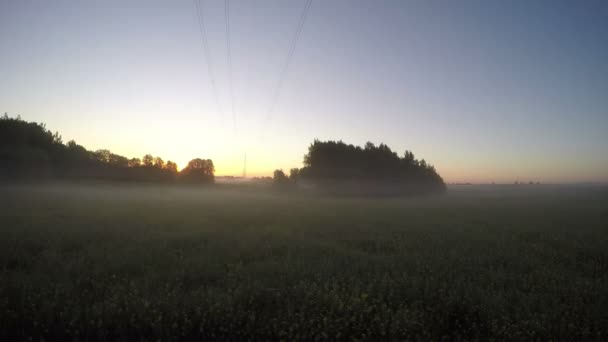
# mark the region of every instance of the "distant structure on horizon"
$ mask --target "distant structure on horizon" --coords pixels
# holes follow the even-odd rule
[[[242,178],[246,178],[247,176],[247,155],[245,152],[244,156],[244,160],[243,173]]]

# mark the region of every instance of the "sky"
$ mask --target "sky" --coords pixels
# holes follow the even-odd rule
[[[608,182],[608,2],[603,0],[565,1],[518,0],[508,1],[403,1],[313,0],[275,102],[274,93],[307,0],[233,0],[229,2],[229,36],[226,29],[225,1],[202,0],[202,12],[210,58],[205,58],[194,0],[144,0],[54,1],[0,0],[0,111],[41,123],[91,150],[106,149],[128,157],[140,157],[147,153],[177,162],[183,168],[191,158],[212,158],[218,175],[241,175],[246,153],[248,176],[266,176],[277,168],[301,167],[304,154],[313,139],[338,140],[358,145],[383,142],[400,154],[407,149],[434,165],[446,182],[491,182],[536,181],[547,182]]]

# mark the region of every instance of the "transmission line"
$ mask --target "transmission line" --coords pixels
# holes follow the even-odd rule
[[[200,0],[193,0],[195,5],[201,38],[202,47],[212,88],[213,95],[218,113],[220,116],[220,121],[223,116],[223,112],[220,104],[218,92],[216,83],[212,68],[209,49],[209,45],[207,39],[203,13],[202,12],[202,6]]]
[[[230,27],[230,0],[225,0],[225,27],[227,43],[227,60],[229,79],[229,88],[231,104],[231,108],[233,123],[233,128],[235,135],[237,128],[237,121],[235,109],[235,104],[233,88],[232,73],[232,63],[231,50]]]
[[[291,44],[290,44],[288,52],[282,68],[280,72],[278,81],[272,96],[270,105],[263,123],[263,127],[262,136],[266,127],[269,123],[272,118],[273,113],[284,83],[288,69],[296,49],[297,44],[299,40],[309,11],[312,4],[312,0],[307,0],[303,10]]]

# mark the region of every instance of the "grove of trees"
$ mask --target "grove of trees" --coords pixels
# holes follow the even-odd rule
[[[90,151],[73,141],[63,143],[61,136],[48,130],[44,124],[24,121],[20,117],[12,118],[6,114],[0,118],[0,179],[86,179],[161,182],[211,183],[215,181],[215,168],[212,160],[198,158],[191,160],[183,170],[178,171],[176,163],[148,154],[140,158],[127,158],[105,149]],[[346,189],[362,193],[379,193],[385,192],[393,194],[412,193],[436,193],[445,192],[446,186],[434,167],[422,159],[418,160],[411,151],[405,151],[401,157],[384,144],[375,145],[369,141],[364,147],[356,146],[339,141],[323,141],[315,140],[309,147],[308,152],[304,157],[304,167],[291,169],[288,175],[281,170],[276,170],[273,175],[274,184],[290,188],[300,182],[314,183],[320,188],[342,192]]]
[[[315,140],[309,147],[308,152],[304,157],[304,167],[300,169],[292,169],[288,179],[292,182],[305,181],[314,182],[321,186],[339,191],[343,190],[347,187],[351,190],[357,190],[361,192],[377,192],[382,189],[395,194],[404,193],[438,193],[445,192],[446,187],[444,182],[433,166],[427,163],[424,159],[418,160],[411,151],[406,150],[401,157],[384,144],[375,145],[369,141],[364,147],[347,144],[341,141],[323,141]],[[286,182],[287,176],[278,169],[274,176],[275,182]]]
[[[140,158],[127,158],[104,149],[95,151],[90,151],[72,140],[64,144],[60,135],[49,131],[44,124],[24,121],[19,117],[13,118],[5,114],[0,119],[0,179],[88,179],[134,181],[163,182],[184,181],[190,183],[214,183],[214,168],[211,159],[193,159],[186,168],[179,172],[176,163],[148,154]]]
[[[215,170],[214,165],[212,160],[208,159],[201,159],[197,158],[190,161],[186,167],[181,171],[180,176],[184,181],[192,182],[197,183],[206,183],[214,181],[214,174]]]

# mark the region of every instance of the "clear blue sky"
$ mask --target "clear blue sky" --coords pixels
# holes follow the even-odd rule
[[[181,167],[194,156],[214,159],[218,174],[241,174],[243,153],[247,151],[250,175],[269,175],[273,169],[301,166],[302,156],[313,139],[341,139],[349,143],[384,142],[401,154],[406,148],[435,165],[447,181],[510,182],[518,179],[551,182],[608,181],[608,1],[489,1],[348,1],[314,0],[269,125],[264,125],[268,107],[305,1],[230,1],[230,12],[233,84],[237,126],[234,130],[230,108],[224,6],[224,1],[203,1],[203,12],[222,113],[216,106],[201,44],[193,0],[142,1],[54,1],[0,0],[0,111],[42,123],[90,149],[106,148],[132,158],[148,153],[177,161]]]

